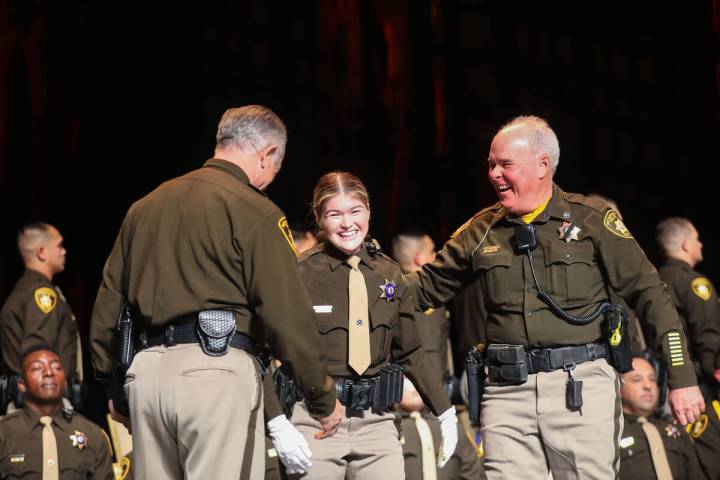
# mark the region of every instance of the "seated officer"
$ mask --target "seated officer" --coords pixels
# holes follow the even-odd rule
[[[5,479],[15,478],[53,480],[88,478],[110,480],[114,478],[110,448],[106,437],[98,426],[77,413],[63,408],[63,396],[65,392],[66,378],[59,356],[46,345],[38,345],[27,351],[22,359],[22,375],[18,386],[25,395],[25,407],[0,419],[0,478]]]
[[[624,426],[620,444],[620,479],[631,479],[635,480],[648,479],[701,479],[705,477],[701,469],[692,441],[682,427],[673,423],[671,418],[659,418],[651,416],[658,406],[658,388],[653,367],[648,361],[636,356],[633,360],[633,370],[623,375],[623,384],[621,388],[621,398],[624,416]]]

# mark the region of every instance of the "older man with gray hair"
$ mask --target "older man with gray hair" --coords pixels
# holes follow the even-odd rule
[[[631,369],[624,322],[619,322],[618,307],[608,303],[608,291],[613,290],[635,309],[669,364],[670,403],[679,422],[685,425],[697,418],[705,406],[695,380],[680,325],[665,285],[616,211],[599,201],[564,191],[552,180],[559,162],[560,149],[556,135],[545,120],[534,116],[519,116],[503,126],[493,138],[487,160],[488,178],[498,197],[498,203],[476,214],[453,234],[432,263],[425,265],[419,273],[408,275],[410,291],[422,309],[443,305],[466,286],[477,299],[477,318],[484,321],[487,343],[483,353],[490,368],[482,402],[481,423],[486,455],[484,464],[488,478],[543,478],[550,469],[555,479],[604,479],[617,477],[619,462],[617,445],[622,427],[618,373]]]
[[[327,376],[326,360],[309,301],[299,276],[293,242],[285,215],[263,192],[279,172],[285,151],[286,129],[279,117],[266,107],[254,105],[227,110],[219,122],[215,155],[201,168],[164,183],[130,207],[105,266],[91,321],[90,338],[96,372],[107,384],[118,369],[116,324],[126,304],[133,310],[133,327],[139,334],[138,349],[124,378],[134,444],[135,479],[214,478],[264,478],[263,399],[258,361],[258,345],[269,344],[275,357],[280,359],[302,387],[309,413],[320,421],[327,436],[335,433],[339,421],[333,380]],[[125,418],[111,406],[115,419],[128,423]]]

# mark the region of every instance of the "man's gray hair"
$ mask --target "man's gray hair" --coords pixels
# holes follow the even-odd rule
[[[287,139],[287,132],[284,122],[271,110],[261,105],[250,105],[226,110],[219,123],[216,138],[216,148],[224,148],[232,146],[245,150],[249,147],[255,149],[261,149],[273,142],[277,144],[278,150],[276,157],[276,161],[283,158],[285,146]]]
[[[547,121],[539,117],[530,115],[523,115],[515,118],[500,128],[498,133],[510,128],[523,127],[527,130],[527,135],[533,154],[545,153],[550,157],[553,174],[555,172],[559,163],[560,153],[559,143],[556,134],[549,125]]]
[[[670,217],[661,221],[656,228],[656,240],[658,245],[666,256],[675,252],[681,247],[682,243],[688,236],[692,234],[693,229],[693,225],[687,218],[681,217]]]

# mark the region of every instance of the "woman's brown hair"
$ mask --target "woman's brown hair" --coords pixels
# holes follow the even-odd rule
[[[321,228],[321,212],[325,202],[336,195],[343,194],[353,195],[363,202],[368,209],[370,208],[369,195],[365,186],[361,180],[353,174],[342,171],[334,171],[323,175],[318,181],[314,189],[312,207],[313,214],[317,225]]]

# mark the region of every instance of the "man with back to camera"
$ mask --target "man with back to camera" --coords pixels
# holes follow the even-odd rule
[[[332,379],[326,375],[326,359],[318,338],[308,297],[300,280],[291,236],[283,213],[262,193],[281,169],[287,138],[285,126],[276,114],[262,106],[253,105],[227,110],[218,124],[215,155],[199,169],[165,183],[130,207],[107,262],[92,316],[90,336],[95,370],[106,383],[118,366],[115,328],[122,308],[127,303],[132,307],[134,328],[140,333],[139,350],[126,374],[124,387],[130,408],[137,478],[262,478],[264,473],[263,404],[256,344],[269,343],[274,355],[287,365],[287,371],[299,381],[311,414],[321,420],[324,434],[332,436],[340,422]]]
[[[114,478],[109,441],[99,427],[74,411],[63,407],[66,380],[60,357],[47,345],[37,344],[25,353],[22,360],[22,377],[18,385],[25,398],[24,407],[0,418],[0,479],[19,478],[50,480],[67,480],[81,478],[88,478],[110,480]]]
[[[488,176],[500,202],[482,211],[457,230],[432,263],[424,266],[422,271],[407,278],[421,310],[445,303],[466,285],[474,284],[479,319],[484,319],[487,345],[483,352],[490,371],[482,403],[481,421],[485,452],[484,465],[488,478],[540,478],[547,475],[548,466],[554,478],[614,478],[620,464],[616,445],[622,427],[617,370],[605,359],[610,358],[618,369],[629,369],[629,349],[617,308],[607,304],[609,288],[615,291],[637,312],[669,366],[670,403],[676,419],[684,425],[695,420],[705,408],[687,352],[686,341],[670,296],[656,271],[615,211],[602,203],[577,194],[566,193],[552,181],[561,153],[556,136],[545,120],[534,116],[519,116],[501,128],[492,141],[488,158]]]

